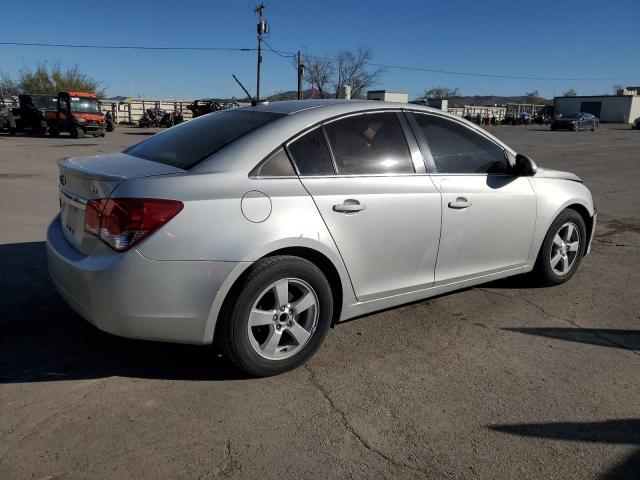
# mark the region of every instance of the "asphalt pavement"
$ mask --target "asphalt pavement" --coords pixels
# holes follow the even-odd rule
[[[317,355],[303,368],[269,379],[246,379],[208,348],[127,340],[104,334],[75,315],[56,294],[47,275],[43,242],[46,226],[58,210],[56,160],[62,157],[120,150],[147,137],[155,131],[121,127],[105,138],[0,137],[0,479],[308,478],[519,479],[640,479],[640,133],[622,125],[604,125],[596,132],[552,132],[543,126],[489,127],[492,132],[545,167],[577,172],[591,189],[600,215],[593,250],[570,282],[555,288],[534,288],[526,278],[515,277],[347,322],[332,330]]]

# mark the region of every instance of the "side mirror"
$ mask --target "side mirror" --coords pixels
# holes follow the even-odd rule
[[[537,165],[532,159],[525,155],[521,154],[517,154],[515,161],[515,165],[514,170],[516,175],[521,176],[533,176],[537,171]]]

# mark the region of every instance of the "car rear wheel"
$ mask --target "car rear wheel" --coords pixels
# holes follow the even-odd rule
[[[573,124],[573,130],[576,131],[580,131],[581,129],[581,125],[577,122]]]
[[[216,336],[223,352],[241,370],[253,376],[267,376],[279,374],[297,367],[305,362],[313,355],[324,339],[330,327],[333,309],[333,300],[330,286],[325,276],[314,264],[302,258],[291,256],[275,256],[259,260],[233,289],[222,311]]]
[[[560,213],[549,229],[542,244],[534,269],[534,274],[541,283],[547,285],[557,285],[568,281],[575,273],[581,261],[585,251],[587,241],[585,224],[581,215],[573,209],[567,209]]]

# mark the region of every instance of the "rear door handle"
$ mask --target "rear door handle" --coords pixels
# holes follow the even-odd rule
[[[343,213],[356,213],[365,209],[367,206],[360,204],[359,200],[352,199],[348,199],[342,204],[333,205],[333,211]]]
[[[448,207],[454,209],[462,209],[467,208],[472,206],[472,204],[467,198],[463,197],[457,197],[456,200],[448,203]]]

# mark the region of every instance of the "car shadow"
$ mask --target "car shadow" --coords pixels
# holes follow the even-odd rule
[[[154,135],[159,132],[122,132],[126,135],[131,135],[146,136],[150,136]]]
[[[225,359],[215,354],[211,347],[182,345],[124,339],[107,334],[90,325],[71,310],[56,292],[49,278],[46,266],[46,248],[44,242],[0,245],[0,350],[0,384],[102,378],[116,376],[162,379],[211,380],[237,380],[246,378]]]
[[[540,283],[533,275],[525,274],[520,274],[512,276],[492,281],[482,285],[483,288],[504,289],[528,289],[549,288],[548,286]]]
[[[489,425],[489,429],[498,432],[520,436],[566,441],[588,442],[640,446],[640,419],[634,418],[589,422],[568,422],[533,424]],[[602,480],[612,480],[640,478],[640,450],[636,450],[621,462],[598,477]]]
[[[502,330],[573,342],[638,351],[640,351],[640,330],[609,329],[603,328],[563,328],[541,327],[523,327],[521,328],[503,328]]]

